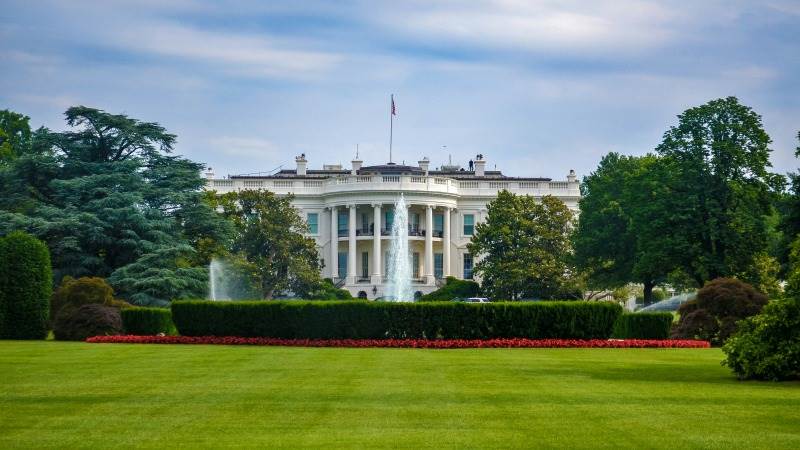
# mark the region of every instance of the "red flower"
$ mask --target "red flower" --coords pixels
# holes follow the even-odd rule
[[[256,337],[216,336],[151,336],[126,335],[122,336],[97,336],[88,338],[85,342],[96,343],[182,344],[244,345],[316,347],[340,347],[363,348],[371,347],[394,348],[424,348],[443,349],[466,348],[707,348],[711,345],[707,341],[689,340],[645,340],[637,339],[621,340],[611,339],[607,340],[597,339],[587,340],[559,339],[498,338],[485,340],[473,339],[291,339]]]

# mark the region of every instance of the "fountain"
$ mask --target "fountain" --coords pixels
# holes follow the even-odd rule
[[[230,300],[231,298],[228,292],[227,280],[225,276],[226,265],[221,259],[214,258],[209,265],[209,299],[214,301],[221,300]]]
[[[402,193],[395,204],[394,211],[394,219],[392,225],[391,244],[389,256],[388,271],[389,282],[387,287],[388,299],[392,301],[398,301],[409,302],[414,301],[413,292],[411,288],[411,260],[408,245],[408,210]]]

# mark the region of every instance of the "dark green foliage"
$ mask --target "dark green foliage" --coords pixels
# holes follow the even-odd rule
[[[14,232],[0,239],[0,312],[0,337],[11,339],[44,339],[48,333],[49,302],[52,292],[52,276],[49,252],[45,244],[29,234],[21,232]]]
[[[639,313],[625,313],[619,316],[615,323],[612,337],[618,339],[667,339],[670,335],[670,330],[673,319],[673,314],[666,312],[643,312]]]
[[[84,304],[103,304],[111,307],[114,300],[114,290],[104,279],[97,277],[82,277],[77,279],[67,276],[62,279],[60,286],[56,289],[51,298],[50,305],[50,317],[54,319],[61,308],[68,304],[75,306],[80,306]]]
[[[160,333],[167,335],[176,334],[175,326],[172,322],[170,309],[164,308],[132,307],[121,311],[121,318],[124,330],[126,334],[139,335],[156,335]]]
[[[65,305],[57,314],[53,324],[53,331],[55,339],[60,340],[82,341],[91,336],[104,335],[117,335],[122,334],[122,324],[119,308],[92,303],[79,306]]]
[[[308,300],[344,300],[353,299],[352,295],[348,290],[344,289],[336,288],[331,279],[325,278],[320,281],[317,288],[312,289],[304,298]]]
[[[440,288],[428,294],[421,297],[419,301],[450,301],[456,299],[463,299],[477,296],[479,291],[479,284],[471,280],[460,280],[454,277],[450,276],[446,278],[446,284]]]
[[[679,321],[673,329],[671,334],[675,338],[683,338],[709,340],[713,345],[722,345],[736,329],[736,323],[740,320],[759,313],[768,300],[765,295],[748,284],[736,279],[728,278],[719,278],[707,283],[703,288],[698,291],[695,299],[682,304],[678,311],[680,315]]]
[[[516,195],[504,190],[499,192],[497,198],[487,205],[488,215],[486,221],[476,225],[475,234],[468,246],[469,252],[478,258],[474,268],[474,274],[480,278],[483,292],[490,297],[514,300],[522,298],[554,298],[564,291],[572,290],[575,280],[568,275],[576,273],[570,263],[572,250],[569,237],[572,225],[573,214],[560,199],[549,195],[538,199],[525,195]]]
[[[616,319],[621,313],[621,307],[615,303],[589,302],[513,302],[478,304],[453,302],[393,303],[347,301],[325,302],[299,301],[235,302],[181,301],[171,303],[173,320],[180,334],[187,336],[201,336],[208,335],[225,336],[295,338],[414,338],[484,339],[499,337],[603,339],[610,337]]]
[[[201,294],[196,282],[211,253],[227,240],[231,227],[207,202],[202,190],[206,180],[200,175],[203,165],[171,154],[176,138],[159,125],[78,105],[65,111],[68,131],[56,132],[42,129],[32,134],[26,150],[6,164],[0,164],[0,234],[16,230],[27,230],[47,243],[52,255],[53,268],[57,280],[65,276],[105,276],[123,298],[151,303],[166,302],[172,298],[195,297]]]
[[[797,298],[788,298],[771,302],[763,308],[761,313],[740,322],[738,331],[728,340],[723,349],[727,356],[723,363],[732,369],[740,379],[784,380],[800,378],[800,303]]]
[[[767,250],[768,242],[767,218],[772,214],[770,191],[779,188],[783,178],[768,172],[771,139],[764,130],[760,116],[733,96],[714,100],[700,106],[689,109],[679,116],[678,124],[668,130],[657,150],[669,166],[668,175],[661,182],[664,198],[680,199],[668,207],[657,202],[649,203],[660,207],[661,213],[650,219],[670,226],[663,231],[671,240],[670,248],[679,250],[676,265],[701,285],[706,281],[725,276],[745,276],[753,272],[754,258]]]

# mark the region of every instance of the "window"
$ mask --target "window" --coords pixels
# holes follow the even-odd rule
[[[361,272],[362,278],[368,278],[369,276],[369,253],[367,252],[362,252],[362,257],[361,266],[362,270]]]
[[[443,277],[443,253],[434,253],[434,274],[435,278],[440,279]]]
[[[338,236],[346,236],[348,233],[348,222],[349,220],[348,213],[339,213],[338,218]]]
[[[415,252],[413,253],[412,264],[413,278],[419,278],[420,276],[420,256],[419,252]]]
[[[347,256],[348,256],[347,252],[338,252],[338,278],[342,279],[346,278],[347,272],[347,266],[348,260]]]
[[[384,228],[388,230],[392,230],[394,215],[394,211],[392,210],[387,210],[385,213],[385,218],[384,222],[385,222]]]
[[[369,228],[369,224],[368,215],[362,212],[361,217],[361,229],[364,233],[368,232]]]
[[[438,233],[440,236],[443,232],[444,228],[444,216],[441,214],[435,214],[433,217],[433,222],[434,232]]]
[[[420,217],[421,216],[417,213],[412,213],[410,219],[410,231],[419,231]]]
[[[474,214],[464,214],[463,219],[463,234],[466,236],[470,236],[474,234]]]
[[[468,280],[473,278],[473,255],[466,253],[463,256],[463,279],[468,279]]]
[[[319,229],[318,228],[318,213],[308,213],[307,216],[307,222],[309,229],[309,233],[314,235],[318,234]]]

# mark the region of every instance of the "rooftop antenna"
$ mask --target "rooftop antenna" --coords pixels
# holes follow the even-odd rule
[[[356,144],[356,160],[358,160],[359,156],[359,144]]]

